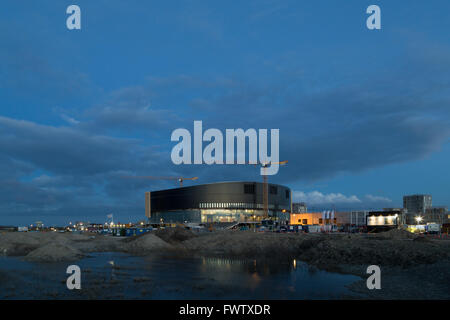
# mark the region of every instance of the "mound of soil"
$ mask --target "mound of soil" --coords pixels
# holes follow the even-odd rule
[[[372,265],[409,267],[415,265],[433,263],[450,257],[450,245],[442,243],[415,241],[405,241],[401,239],[384,239],[380,241],[374,241],[372,235],[353,235],[349,237],[337,235],[305,234],[285,234],[257,233],[245,231],[229,231],[212,233],[183,242],[183,246],[195,253],[202,255],[209,255],[227,257],[274,259],[280,260],[296,258],[323,269],[336,270],[339,265]],[[410,236],[401,232],[391,232],[386,236],[399,237]]]
[[[0,234],[0,254],[8,256],[21,256],[25,255],[39,247],[43,242],[43,236],[38,233],[26,233],[11,232]]]
[[[131,239],[123,243],[123,251],[134,254],[140,255],[170,249],[172,248],[172,246],[160,238],[155,235],[151,233],[147,233],[140,236]]]
[[[32,251],[26,255],[24,259],[28,261],[39,262],[53,262],[70,261],[74,261],[84,257],[84,254],[80,251],[68,245],[57,243],[49,243]]]
[[[416,265],[429,264],[450,258],[450,241],[431,240],[400,230],[393,230],[378,234],[354,234],[350,235],[334,234],[299,234],[225,230],[208,233],[196,234],[183,227],[164,229],[134,237],[124,238],[97,235],[95,236],[60,233],[15,233],[0,234],[0,255],[21,255],[32,261],[66,261],[75,260],[90,252],[124,252],[137,255],[146,255],[155,253],[176,252],[180,254],[236,258],[267,259],[273,261],[290,260],[295,258],[321,268],[333,270],[341,265],[365,266],[370,265],[409,267]]]
[[[393,240],[402,239],[413,239],[417,238],[417,236],[410,232],[400,229],[394,229],[387,231],[376,234],[376,236],[380,238]]]
[[[336,241],[329,237],[321,242],[300,253],[299,259],[319,267],[326,269],[333,269],[342,264],[351,265],[364,265],[397,266],[407,268],[417,265],[424,264],[430,264],[450,257],[450,246],[444,243],[435,243],[431,241],[406,241],[403,239],[385,239],[381,241],[373,241],[373,238],[361,236],[359,239],[343,239]]]
[[[182,246],[196,253],[217,256],[226,257],[271,259],[282,258],[289,259],[298,254],[302,246],[309,247],[308,239],[318,237],[314,236],[289,234],[263,233],[248,231],[218,231],[184,241]]]
[[[158,229],[154,234],[163,240],[169,243],[174,244],[176,244],[196,237],[198,236],[191,231],[185,228],[176,226],[178,227],[172,228]]]

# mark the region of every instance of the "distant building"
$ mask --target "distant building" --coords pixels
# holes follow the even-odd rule
[[[90,226],[90,222],[79,221],[77,222],[73,225],[73,228],[78,231],[88,231],[88,227]]]
[[[448,207],[444,206],[440,206],[442,207],[436,207],[428,208],[425,213],[424,218],[425,223],[435,223],[442,224],[449,223],[448,211]]]
[[[290,218],[290,224],[293,225],[322,225],[320,226],[332,224],[337,225],[345,225],[349,224],[349,212],[334,212],[331,216],[331,211],[329,216],[324,218],[324,212],[307,212],[303,213],[291,213]]]
[[[6,231],[10,232],[17,231],[17,227],[13,226],[0,226],[0,231]]]
[[[367,218],[367,230],[370,232],[386,231],[392,229],[397,228],[401,225],[402,217],[402,213],[396,210],[390,211],[385,210],[381,211],[372,211],[368,213]]]
[[[349,223],[350,225],[359,226],[365,226],[367,222],[366,221],[369,211],[363,210],[361,211],[351,211],[349,214]]]
[[[290,224],[293,225],[323,225],[324,223],[321,212],[317,212],[313,213],[291,213],[290,218]]]
[[[430,195],[418,194],[414,195],[408,195],[403,197],[403,208],[407,210],[408,214],[420,214],[425,215],[427,209],[430,209],[432,206],[432,196]]]
[[[404,216],[404,223],[409,225],[413,225],[425,222],[424,218],[425,214],[428,209],[432,208],[432,196],[424,194],[417,194],[413,195],[407,195],[403,197],[403,207],[406,212]],[[416,220],[420,216],[421,221]]]
[[[268,212],[264,209],[264,184],[260,182],[251,182],[240,181],[236,182],[221,182],[155,191],[145,193],[145,214],[151,224],[168,223],[212,223],[257,222],[268,219],[274,220],[284,223],[288,222],[291,209],[291,192],[289,188],[275,184],[268,184],[267,206]]]
[[[43,229],[44,225],[42,221],[36,221],[35,224],[37,230],[39,230]]]
[[[383,208],[383,211],[396,211],[401,212],[405,212],[407,211],[403,208]]]
[[[295,213],[306,213],[307,211],[307,206],[305,202],[300,202],[296,203],[292,203],[292,212]]]
[[[345,225],[350,225],[351,217],[351,212],[346,211],[344,212],[335,212],[335,224],[340,225],[338,226]]]

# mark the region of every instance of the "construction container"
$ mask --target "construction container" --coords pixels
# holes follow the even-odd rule
[[[306,232],[309,233],[317,233],[321,232],[321,226],[319,225],[304,225],[303,227]]]
[[[140,235],[153,230],[152,228],[127,228],[125,231],[125,236],[135,236]]]
[[[303,226],[301,225],[289,225],[288,227],[288,231],[291,232],[302,232],[303,230]]]

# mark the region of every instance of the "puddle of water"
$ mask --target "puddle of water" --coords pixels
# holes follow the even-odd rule
[[[119,253],[97,253],[74,263],[81,267],[81,290],[68,290],[66,286],[66,267],[72,263],[55,263],[49,264],[24,262],[20,258],[0,257],[0,299],[6,299],[338,299],[349,293],[345,286],[359,279],[359,277],[326,272],[312,268],[304,263],[294,260],[289,264],[259,262],[255,260],[245,260],[210,258],[137,257]]]

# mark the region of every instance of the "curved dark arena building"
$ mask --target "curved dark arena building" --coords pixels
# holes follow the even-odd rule
[[[145,193],[145,207],[146,215],[151,223],[182,223],[186,222],[195,223],[234,222],[246,222],[259,221],[263,219],[288,220],[291,209],[291,190],[285,186],[274,184],[268,184],[268,215],[264,212],[263,197],[263,183],[257,182],[221,182],[149,192]]]

